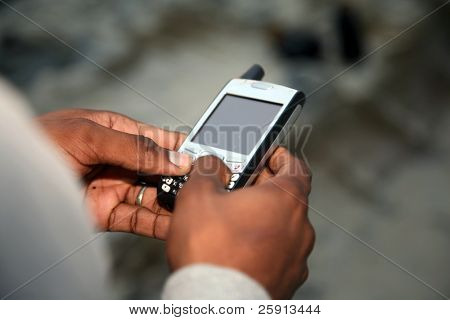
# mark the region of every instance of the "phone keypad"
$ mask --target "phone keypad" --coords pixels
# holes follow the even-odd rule
[[[238,173],[234,173],[234,175],[233,173],[230,179],[230,181],[234,182],[238,180],[240,175]]]
[[[157,189],[157,197],[160,205],[170,211],[173,211],[175,204],[175,200],[178,193],[180,189],[184,187],[185,183],[189,180],[189,175],[180,176],[172,177],[167,176],[161,177],[161,179]],[[228,183],[225,188],[228,192],[232,191],[241,177],[243,163],[233,162],[232,165],[235,165],[229,168],[236,170],[234,171],[232,170],[232,174]],[[230,162],[226,164],[230,166]]]
[[[231,172],[234,173],[238,173],[242,172],[243,166],[245,164],[238,162],[227,162],[228,167],[229,167]]]

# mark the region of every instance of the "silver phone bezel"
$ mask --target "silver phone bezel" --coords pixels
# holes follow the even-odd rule
[[[196,124],[189,134],[184,142],[179,149],[180,152],[187,152],[196,157],[206,154],[212,154],[217,156],[228,162],[246,164],[254,155],[254,154],[272,128],[283,113],[297,92],[296,90],[283,86],[261,81],[242,79],[233,79],[222,89]],[[261,138],[249,154],[242,154],[226,150],[200,144],[192,141],[192,140],[224,97],[226,95],[230,95],[239,96],[252,99],[260,100],[281,105],[280,109],[272,121],[268,126]]]

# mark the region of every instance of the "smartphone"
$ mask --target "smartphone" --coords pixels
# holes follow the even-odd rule
[[[226,190],[231,191],[251,185],[271,154],[280,143],[298,117],[305,101],[305,95],[300,91],[276,84],[256,80],[244,79],[231,79],[219,93],[196,124],[178,151],[189,154],[195,159],[202,156],[211,155],[219,157],[229,168],[232,174]],[[188,181],[189,175],[178,177],[162,176],[158,185],[157,192],[159,204],[170,211],[174,209],[177,193]]]

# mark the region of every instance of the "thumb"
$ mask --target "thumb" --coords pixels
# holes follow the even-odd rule
[[[161,147],[155,142],[147,137],[130,134],[122,132],[101,126],[98,126],[97,130],[94,130],[91,139],[92,143],[91,147],[94,149],[98,163],[119,166],[126,169],[143,173],[155,175],[182,175],[188,173],[191,168],[192,161],[189,155],[166,149]]]
[[[230,174],[229,168],[217,157],[211,155],[207,156],[201,157],[194,163],[190,176],[189,181],[183,189],[183,193],[186,194],[193,190],[196,192],[225,192],[224,188],[228,182]]]

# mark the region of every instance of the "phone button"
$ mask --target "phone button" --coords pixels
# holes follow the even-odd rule
[[[233,173],[230,179],[230,181],[234,182],[238,180],[240,175],[236,173],[234,175]]]
[[[173,179],[169,177],[170,178],[165,178],[164,181],[165,182],[169,185],[172,184],[173,180]]]
[[[251,84],[252,87],[257,89],[266,90],[274,87],[273,86],[273,85],[267,83],[261,82],[255,82]]]
[[[228,189],[232,189],[235,185],[235,182],[230,182],[227,186]]]
[[[238,173],[242,172],[243,167],[243,163],[233,162],[228,162],[228,165],[232,173]]]
[[[171,190],[170,186],[166,185],[168,184],[163,184],[162,186],[162,190],[165,192],[169,192]]]

